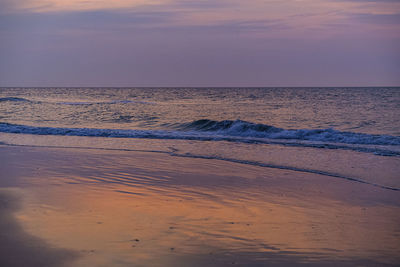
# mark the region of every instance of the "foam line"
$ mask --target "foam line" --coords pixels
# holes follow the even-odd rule
[[[183,157],[204,159],[225,161],[240,164],[250,165],[254,166],[277,169],[293,171],[307,173],[317,174],[337,178],[344,179],[348,181],[360,183],[376,187],[383,189],[395,191],[400,191],[400,188],[392,187],[366,181],[356,178],[345,176],[340,174],[317,170],[294,167],[290,166],[270,164],[253,161],[249,161],[231,158],[226,158],[215,156],[196,155],[190,153],[180,154],[176,153],[178,150],[174,148],[169,148],[171,151],[149,150],[121,149],[109,148],[80,147],[52,146],[26,145],[10,144],[1,142],[0,141],[0,145],[10,146],[25,147],[52,148],[74,149],[91,150],[119,151],[133,152],[156,153],[163,154],[167,154],[174,157]]]
[[[350,181],[369,185],[389,190],[400,191],[400,188],[386,186],[366,181],[356,178],[354,178],[335,173],[311,169],[300,168],[296,167],[280,165],[270,164],[253,161],[242,160],[231,158],[227,158],[215,156],[196,155],[188,153],[184,154],[169,153],[173,156],[178,157],[186,157],[193,158],[208,159],[226,161],[241,164],[270,168],[286,170],[294,171],[299,172],[316,174],[338,178],[344,179]]]

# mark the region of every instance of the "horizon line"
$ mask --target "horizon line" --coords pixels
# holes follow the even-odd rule
[[[365,86],[359,85],[361,86],[0,86],[0,88],[128,88],[185,88],[375,88],[379,87],[386,88],[395,88],[400,87],[400,85],[371,85]]]

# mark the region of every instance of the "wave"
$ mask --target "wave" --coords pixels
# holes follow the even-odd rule
[[[4,98],[0,98],[0,102],[32,102],[29,100],[24,98],[14,97],[2,97]]]
[[[41,127],[22,125],[6,123],[0,123],[0,132],[9,133],[29,134],[38,135],[51,135],[74,136],[101,137],[129,138],[149,138],[172,139],[180,139],[184,137],[179,135],[179,133],[171,131],[151,130],[134,130],[112,129],[83,128],[67,128],[45,127]]]
[[[332,129],[285,129],[263,124],[257,124],[240,120],[230,120],[216,121],[205,119],[204,119],[178,125],[173,125],[178,129],[185,131],[189,131],[191,130],[222,135],[259,138],[276,139],[302,140],[337,143],[352,144],[379,145],[400,145],[400,137],[396,136],[382,135],[375,135],[350,132],[344,132]]]
[[[400,145],[400,137],[384,135],[373,135],[336,131],[331,129],[321,130],[287,130],[265,125],[255,124],[241,121],[206,122],[203,120],[191,123],[175,126],[176,130],[142,130],[79,128],[67,128],[41,127],[4,123],[0,123],[0,132],[7,133],[41,135],[76,136],[95,137],[130,138],[159,139],[194,140],[199,141],[221,141],[260,144],[269,144],[290,146],[320,148],[325,149],[342,149],[370,153],[383,156],[400,156],[400,152],[397,146]],[[366,146],[364,145],[378,145],[381,147]]]

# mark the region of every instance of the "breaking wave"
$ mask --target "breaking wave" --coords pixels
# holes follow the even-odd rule
[[[245,137],[263,138],[272,139],[280,139],[301,140],[351,144],[380,145],[400,145],[400,137],[396,136],[382,135],[375,135],[350,132],[344,132],[332,129],[285,129],[263,124],[259,124],[238,120],[230,120],[216,121],[204,119],[202,120],[197,120],[190,123],[186,123],[179,125],[175,125],[176,128],[184,131],[188,131],[192,130],[196,131],[221,135]]]
[[[170,129],[164,130],[113,129],[81,128],[68,128],[42,127],[4,123],[0,122],[0,132],[7,133],[41,135],[74,136],[97,137],[128,138],[161,139],[192,140],[201,141],[220,141],[261,144],[270,144],[290,146],[309,147],[327,149],[340,149],[351,150],[385,156],[400,156],[400,137],[396,136],[362,134],[364,133],[343,132],[331,129],[306,129],[290,130],[262,124],[256,124],[239,120],[233,121],[198,120],[190,123],[187,123],[170,125]]]

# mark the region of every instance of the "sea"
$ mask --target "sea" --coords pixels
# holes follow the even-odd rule
[[[265,169],[272,168],[288,170],[296,172],[320,174],[328,179],[344,179],[390,190],[400,190],[400,178],[398,172],[398,162],[400,155],[400,87],[314,88],[112,88],[102,88],[0,88],[0,141],[2,145],[60,147],[105,150],[142,151],[153,153],[164,153],[176,158],[185,157],[234,162],[238,164],[258,166]]]

